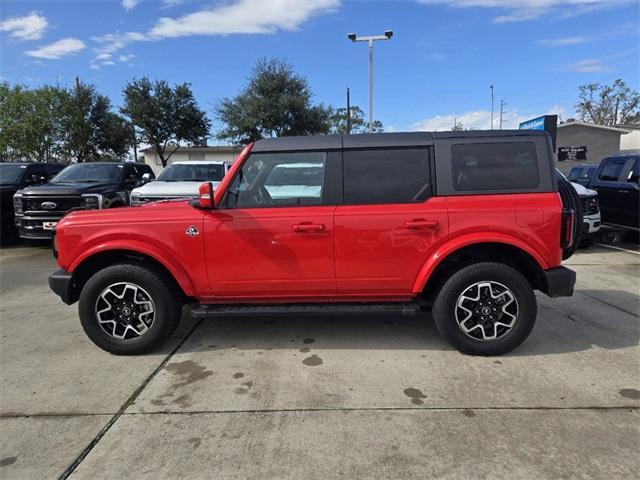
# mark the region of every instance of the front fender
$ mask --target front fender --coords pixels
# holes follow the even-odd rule
[[[152,258],[164,266],[172,275],[187,296],[194,296],[196,292],[192,281],[180,264],[173,259],[166,251],[152,244],[138,240],[127,239],[126,241],[120,240],[109,240],[101,242],[88,248],[75,258],[73,262],[68,268],[68,272],[74,272],[84,261],[97,254],[115,250],[124,251],[128,251],[144,255]]]
[[[454,238],[436,250],[425,262],[420,269],[413,286],[412,291],[415,294],[422,292],[431,275],[442,261],[444,261],[448,256],[465,247],[476,244],[491,243],[499,243],[509,245],[520,249],[528,254],[537,262],[541,269],[546,270],[550,267],[541,255],[524,242],[513,236],[496,232],[488,233],[483,233],[470,234]]]

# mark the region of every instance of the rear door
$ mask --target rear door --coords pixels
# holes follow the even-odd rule
[[[434,250],[447,236],[447,215],[445,199],[432,197],[431,147],[417,147],[399,148],[345,149],[343,153],[343,203],[335,209],[335,245],[337,290],[339,294],[359,296],[404,296],[409,295],[420,268]]]

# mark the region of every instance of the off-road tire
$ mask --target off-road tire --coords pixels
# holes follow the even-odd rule
[[[161,347],[175,331],[179,323],[182,311],[182,304],[173,284],[163,273],[148,267],[136,264],[117,264],[103,269],[94,274],[85,284],[80,295],[79,304],[79,314],[82,326],[86,334],[97,346],[106,351],[118,355],[139,355],[154,351]],[[110,335],[103,330],[99,324],[96,312],[96,303],[102,291],[110,286],[119,282],[129,282],[142,288],[150,297],[153,302],[155,311],[153,321],[147,331],[139,337],[130,339],[120,339]]]
[[[537,313],[536,299],[532,287],[520,272],[509,266],[501,263],[484,262],[470,265],[462,268],[453,274],[444,284],[437,295],[432,310],[432,316],[441,335],[453,346],[464,354],[488,356],[505,354],[516,348],[528,337],[534,326]],[[510,331],[495,340],[477,340],[464,333],[456,320],[455,313],[456,303],[460,295],[468,288],[478,282],[497,282],[511,290],[517,302],[518,308],[518,315]]]

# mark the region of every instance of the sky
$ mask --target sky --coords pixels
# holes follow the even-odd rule
[[[636,0],[179,0],[2,0],[0,7],[0,81],[34,87],[45,84],[72,85],[76,76],[97,86],[118,107],[122,101],[122,88],[128,81],[144,75],[174,83],[189,82],[200,105],[211,116],[219,99],[235,95],[244,87],[257,58],[283,58],[309,80],[314,102],[344,107],[346,87],[351,89],[352,104],[368,112],[368,56],[366,43],[353,43],[346,38],[350,31],[362,36],[393,30],[393,39],[374,44],[374,113],[388,131],[449,130],[455,121],[479,129],[491,127],[491,84],[495,90],[495,128],[499,126],[500,102],[506,101],[503,128],[517,128],[519,122],[545,114],[559,114],[563,121],[574,116],[579,84],[610,82],[620,77],[635,89],[640,89],[640,2]]]

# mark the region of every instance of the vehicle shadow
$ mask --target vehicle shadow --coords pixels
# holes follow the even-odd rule
[[[205,351],[210,349],[265,350],[289,349],[294,350],[309,347],[331,349],[341,349],[449,351],[454,350],[440,335],[429,313],[409,317],[395,316],[303,316],[241,317],[205,319],[180,350],[187,352]],[[586,302],[555,299],[539,301],[538,318],[532,334],[521,346],[507,355],[515,357],[549,355],[580,352],[596,347],[608,350],[624,349],[638,345],[640,338],[640,317],[591,299]],[[585,294],[595,298],[608,291],[584,290]],[[616,292],[619,297],[629,296],[628,301],[639,301],[638,297],[626,292]]]

